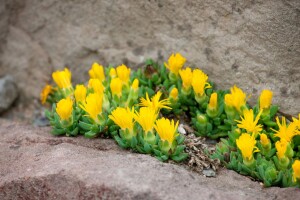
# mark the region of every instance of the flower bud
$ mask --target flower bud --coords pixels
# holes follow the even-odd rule
[[[175,100],[179,99],[178,98],[178,89],[177,88],[173,88],[170,93],[169,98]]]

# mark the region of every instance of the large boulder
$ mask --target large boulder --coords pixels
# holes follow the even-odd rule
[[[111,139],[97,139],[89,140],[82,137],[73,138],[63,137],[55,137],[50,134],[50,128],[39,128],[0,120],[0,200],[13,199],[137,199],[249,199],[300,199],[300,190],[295,188],[264,188],[261,184],[234,172],[223,169],[219,172],[216,178],[207,178],[189,170],[183,166],[161,162],[152,156],[133,153],[120,149]]]
[[[112,1],[101,0],[97,1],[73,0],[65,1],[49,0],[45,1],[33,0],[4,0],[0,7],[1,17],[0,26],[4,28],[0,35],[6,36],[6,43],[2,45],[3,53],[0,57],[2,62],[0,73],[11,73],[16,77],[26,99],[31,100],[32,94],[36,99],[44,84],[49,81],[53,70],[61,69],[67,66],[71,68],[75,82],[82,82],[87,80],[87,70],[94,61],[98,61],[104,65],[125,63],[132,67],[136,67],[148,57],[165,61],[172,52],[181,52],[188,60],[187,65],[202,68],[220,88],[227,89],[236,84],[252,96],[253,104],[262,89],[271,89],[275,93],[274,103],[279,104],[283,111],[292,114],[297,114],[300,110],[299,100],[300,96],[300,50],[300,17],[299,13],[300,5],[300,0],[256,1],[207,0],[197,1],[184,1],[180,0],[164,1],[159,0],[151,1],[120,0]]]

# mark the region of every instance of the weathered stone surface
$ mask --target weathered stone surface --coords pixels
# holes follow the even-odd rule
[[[0,77],[0,113],[6,110],[10,107],[17,97],[18,95],[18,90],[17,86],[15,82],[11,76],[7,75],[8,76]]]
[[[248,178],[227,170],[221,170],[216,178],[206,178],[188,170],[181,166],[161,162],[151,156],[132,153],[121,149],[112,140],[104,139],[89,140],[81,137],[76,138],[58,137],[51,136],[48,128],[36,128],[0,120],[0,199],[93,199],[101,197],[105,199],[294,199],[300,199],[300,190],[295,188],[264,188],[257,182],[253,182]]]
[[[67,66],[71,68],[76,82],[86,81],[88,68],[94,61],[98,61],[104,65],[125,63],[133,68],[149,57],[165,60],[173,52],[180,52],[189,59],[188,65],[202,68],[221,88],[226,89],[236,84],[252,95],[252,102],[256,102],[256,98],[262,89],[266,88],[275,91],[275,101],[286,113],[297,114],[300,110],[300,38],[300,0],[279,0],[275,1],[267,0],[246,1],[216,0],[188,1],[175,0],[169,1],[154,0],[144,1],[125,0],[107,1],[95,1],[73,0],[65,1],[49,0],[45,1],[35,0],[3,0],[5,4],[7,12],[1,12],[7,18],[10,26],[6,44],[3,48],[1,73],[12,72],[19,80],[20,87],[25,89],[24,95],[37,97],[45,82],[49,80],[51,71]]]

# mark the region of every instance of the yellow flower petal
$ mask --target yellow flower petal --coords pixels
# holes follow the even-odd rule
[[[136,77],[136,80],[135,78],[132,84],[131,88],[135,91],[138,89],[139,85],[139,81]]]
[[[105,88],[102,83],[99,79],[90,79],[88,84],[88,88],[94,89],[93,90],[94,93],[98,93],[99,95],[103,96],[103,93]]]
[[[103,66],[98,64],[98,63],[95,62],[95,64],[94,62],[90,70],[89,71],[90,78],[95,79],[99,79],[101,82],[105,80],[105,76]]]
[[[67,89],[72,87],[71,80],[71,72],[66,68],[62,71],[57,71],[52,73],[52,75],[53,79],[58,86],[59,88],[63,89]]]
[[[210,109],[217,109],[218,105],[218,101],[217,103],[218,99],[218,96],[216,92],[215,92],[213,93],[212,93],[210,98],[209,105],[208,105]]]
[[[73,101],[69,98],[65,99],[61,99],[57,104],[56,111],[59,116],[61,120],[67,120],[71,117],[73,108]]]
[[[300,160],[295,160],[292,166],[293,172],[293,180],[295,183],[297,179],[300,179]]]
[[[117,72],[116,72],[115,68],[111,68],[109,72],[109,74],[111,78],[115,78],[117,76]]]
[[[154,126],[155,121],[157,117],[157,114],[155,110],[149,107],[141,107],[138,113],[137,111],[134,116],[134,118],[142,127],[145,132],[151,131],[151,133]]]
[[[46,101],[48,96],[51,92],[52,90],[52,86],[47,84],[43,89],[40,95],[40,99],[42,104],[45,104]]]
[[[128,107],[126,108],[118,107],[113,111],[112,112],[110,116],[109,114],[109,118],[114,121],[114,123],[118,125],[122,130],[128,129],[129,131],[133,130],[134,122],[134,108],[131,109],[131,111]]]
[[[271,92],[273,91],[267,90],[263,90],[261,93],[259,100],[260,105],[260,109],[267,109],[271,106],[273,93]]]
[[[180,53],[175,53],[177,54],[173,54],[169,57],[168,62],[168,63],[165,62],[164,64],[166,68],[167,68],[173,73],[176,75],[178,75],[179,70],[182,68],[186,61],[186,57],[185,59]]]
[[[245,130],[249,133],[251,133],[255,135],[262,131],[262,126],[261,124],[257,124],[259,120],[263,110],[260,110],[260,111],[257,115],[255,119],[254,118],[254,114],[252,109],[248,110],[246,108],[243,112],[243,118],[241,115],[241,121],[237,120],[234,120],[240,123],[236,125],[240,128],[246,129]]]
[[[256,145],[256,141],[253,135],[251,136],[250,134],[244,133],[236,140],[236,142],[237,146],[240,150],[244,159],[248,161],[251,161],[253,158],[253,153],[259,151],[257,147],[254,145]]]
[[[171,91],[169,96],[171,96],[169,97],[176,100],[178,97],[178,89],[177,88],[173,88]]]
[[[188,67],[187,68],[183,70],[179,70],[179,74],[182,80],[183,86],[185,89],[189,89],[191,86],[192,82],[192,78],[193,74],[191,69],[192,68]]]
[[[81,108],[87,112],[91,119],[92,119],[97,123],[99,122],[98,115],[102,113],[102,110],[103,96],[97,93],[90,93],[86,98],[86,102],[84,102],[81,104],[80,105]]]
[[[162,94],[159,90],[151,99],[150,101],[149,97],[147,92],[146,95],[146,100],[145,98],[141,98],[140,100],[140,104],[138,105],[145,107],[149,107],[153,109],[158,113],[161,108],[172,109],[167,105],[170,105],[170,103],[168,99],[164,99],[160,101],[159,100]]]
[[[208,76],[202,71],[198,69],[196,69],[193,71],[192,82],[192,86],[194,91],[196,95],[202,96],[207,88],[211,88],[210,84],[206,81],[208,81]]]
[[[300,135],[300,132],[297,127],[298,127],[296,122],[295,121],[291,122],[287,127],[286,122],[286,121],[285,117],[282,117],[282,123],[280,123],[279,117],[276,117],[276,121],[279,128],[279,130],[275,130],[271,128],[271,130],[275,131],[276,135],[275,133],[274,136],[279,137],[279,138],[288,141],[286,142],[291,142],[292,138],[296,135]]]
[[[237,111],[241,113],[241,108],[246,105],[246,94],[239,88],[235,85],[231,88],[231,94],[226,94],[225,97],[225,104],[228,106],[234,107]]]
[[[164,141],[168,141],[170,145],[171,145],[176,138],[178,134],[177,132],[178,124],[178,120],[175,125],[174,120],[169,121],[171,120],[165,118],[161,118],[161,119],[156,120],[156,125],[155,123],[154,127],[160,137],[161,140]]]
[[[263,133],[261,134],[260,135],[260,141],[263,146],[267,146],[270,142],[270,141],[267,136],[267,135]]]
[[[130,77],[130,68],[129,68],[123,64],[119,66],[116,69],[117,75],[120,80],[122,80],[123,84],[128,84]]]
[[[110,86],[110,90],[111,88],[112,95],[118,95],[116,96],[121,97],[122,93],[122,80],[119,78],[113,78],[111,81]]]
[[[85,86],[83,85],[77,85],[74,92],[75,99],[77,103],[82,102],[84,102],[86,98],[87,90]]]
[[[279,140],[281,141],[277,141],[275,144],[276,149],[277,151],[277,155],[279,159],[283,158],[285,157],[285,153],[287,148],[288,142],[285,140]]]

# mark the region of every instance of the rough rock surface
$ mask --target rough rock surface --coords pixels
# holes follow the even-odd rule
[[[7,75],[3,77],[0,77],[0,113],[8,109],[16,99],[18,95],[18,89],[16,84],[12,77],[8,75]]]
[[[90,140],[80,137],[76,138],[58,137],[51,136],[49,127],[40,128],[8,122],[0,119],[0,199],[94,199],[98,198],[107,199],[252,199],[300,199],[300,190],[295,188],[264,188],[257,182],[253,182],[249,178],[239,175],[233,171],[221,170],[216,178],[207,178],[188,170],[181,166],[161,162],[151,156],[132,153],[121,149],[111,140],[99,139]]]
[[[165,61],[172,52],[180,52],[189,59],[188,65],[202,68],[220,88],[227,89],[235,83],[252,96],[252,102],[256,102],[256,98],[262,89],[272,89],[275,93],[274,102],[280,105],[283,111],[292,114],[297,114],[300,110],[300,12],[300,0],[262,0],[248,1],[214,0],[189,1],[173,0],[168,1],[156,0],[141,1],[129,0],[96,1],[74,0],[61,1],[55,0],[41,1],[37,0],[1,0],[0,9],[0,39],[7,42],[0,44],[3,51],[1,58],[0,73],[11,73],[18,78],[20,87],[24,90],[23,94],[24,99],[30,100],[32,95],[38,98],[39,92],[45,83],[50,80],[51,72],[56,69],[61,69],[66,66],[70,67],[73,73],[74,81],[81,82],[87,79],[87,70],[94,61],[98,61],[104,65],[125,63],[134,68],[150,56]]]

